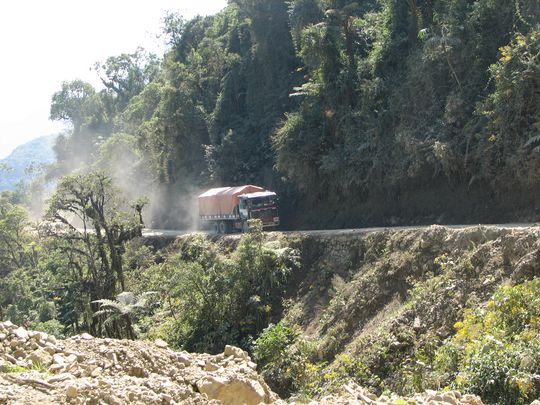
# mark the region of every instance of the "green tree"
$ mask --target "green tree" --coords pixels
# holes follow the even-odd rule
[[[103,299],[94,301],[94,303],[99,305],[99,310],[94,313],[94,317],[100,317],[104,320],[101,325],[103,329],[101,333],[106,336],[119,339],[126,338],[135,340],[137,336],[134,326],[137,321],[138,317],[148,310],[155,292],[146,292],[137,296],[134,293],[125,291],[117,295],[116,300]]]
[[[51,250],[62,256],[56,256],[63,276],[63,282],[58,290],[63,321],[77,329],[89,330],[95,334],[101,331],[99,320],[91,315],[97,310],[97,304],[91,302],[101,299],[113,299],[119,291],[124,291],[126,287],[122,256],[126,242],[141,235],[141,216],[142,204],[137,204],[132,208],[121,198],[119,190],[114,187],[112,179],[101,172],[90,172],[86,174],[76,174],[60,178],[56,191],[49,201],[49,206],[45,217],[44,232],[51,240]]]
[[[0,198],[0,277],[5,277],[12,271],[26,265],[34,265],[36,260],[35,252],[29,247],[30,239],[27,230],[30,224],[27,213],[23,207],[13,203],[11,199],[12,195],[10,192],[2,192]]]
[[[124,110],[127,105],[132,98],[140,93],[159,73],[160,62],[157,57],[153,54],[146,53],[143,48],[139,47],[133,54],[124,54],[109,57],[104,63],[96,63],[94,67],[99,75],[103,85],[115,95],[116,110],[120,112]]]

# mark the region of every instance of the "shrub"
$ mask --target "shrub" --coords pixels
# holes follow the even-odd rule
[[[283,396],[289,396],[293,391],[308,396],[321,385],[318,380],[322,377],[322,370],[325,364],[316,362],[316,344],[302,337],[298,330],[281,322],[276,325],[270,325],[264,330],[254,344],[254,359],[258,362],[259,370],[269,385],[279,394]]]
[[[462,321],[455,324],[457,334],[436,352],[436,362],[439,372],[455,376],[454,385],[458,388],[476,393],[489,403],[500,404],[520,404],[529,403],[540,395],[540,383],[537,377],[540,372],[540,279],[535,279],[519,285],[501,287],[493,296],[484,307],[466,310]]]

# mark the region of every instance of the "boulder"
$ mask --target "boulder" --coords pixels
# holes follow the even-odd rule
[[[15,336],[16,336],[24,341],[25,341],[29,339],[29,335],[27,331],[24,328],[20,327],[14,331]]]
[[[52,357],[53,363],[56,364],[62,365],[65,364],[66,361],[63,355],[59,354],[54,354]]]
[[[27,362],[28,360],[32,361],[32,364],[37,365],[35,364],[40,364],[44,366],[50,366],[52,363],[53,359],[51,355],[46,351],[42,349],[37,349],[30,353],[26,358]]]
[[[80,335],[80,338],[84,340],[90,340],[94,338],[93,336],[87,333],[84,333]]]
[[[166,348],[168,347],[168,343],[161,339],[156,339],[154,342],[155,345],[160,348]]]
[[[206,394],[209,399],[215,399],[220,401],[225,405],[254,405],[262,403],[267,403],[270,398],[268,398],[264,389],[258,381],[249,379],[243,380],[235,378],[230,379],[223,377],[211,376],[207,376],[197,383],[197,387],[201,393]]]

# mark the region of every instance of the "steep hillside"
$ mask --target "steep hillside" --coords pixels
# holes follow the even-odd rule
[[[27,169],[32,167],[37,168],[41,165],[53,162],[55,158],[53,150],[53,146],[57,135],[50,135],[40,137],[17,147],[9,156],[1,160],[0,163],[7,165],[9,170],[0,173],[0,191],[14,188],[16,184],[23,180],[28,180],[32,175],[27,173]]]
[[[311,393],[326,392],[349,378],[378,392],[388,391],[409,394],[429,388],[449,386],[472,391],[492,403],[526,403],[540,396],[540,389],[535,376],[540,366],[535,356],[526,366],[520,362],[535,345],[538,328],[535,323],[538,288],[536,278],[540,273],[540,228],[518,228],[476,227],[461,229],[434,226],[415,230],[390,230],[366,233],[287,235],[290,245],[301,253],[302,270],[292,275],[280,323],[264,332],[255,351],[263,361],[262,372],[277,392],[296,391]],[[269,341],[288,342],[271,356],[267,354]],[[521,320],[509,328],[511,314],[520,314]],[[489,336],[501,345],[491,351]],[[525,329],[529,335],[518,338]],[[499,363],[493,363],[492,354]]]
[[[267,383],[281,396],[305,399],[341,392],[343,385],[351,381],[379,395],[389,393],[410,396],[428,389],[448,388],[476,394],[491,404],[528,403],[540,396],[540,388],[536,376],[540,371],[540,360],[536,351],[540,346],[539,310],[540,290],[540,231],[538,227],[516,226],[512,227],[484,226],[457,228],[433,226],[419,228],[360,231],[326,231],[264,234],[247,245],[250,236],[213,237],[198,235],[184,235],[167,248],[165,263],[159,267],[150,267],[147,275],[154,284],[143,282],[146,289],[170,283],[174,292],[164,294],[173,304],[164,306],[172,311],[190,310],[189,314],[176,311],[176,319],[155,317],[148,334],[170,340],[171,344],[214,350],[227,342],[238,344],[251,351]],[[225,257],[230,268],[220,266],[216,257]],[[244,282],[251,290],[240,290]],[[246,258],[238,261],[240,252]]]

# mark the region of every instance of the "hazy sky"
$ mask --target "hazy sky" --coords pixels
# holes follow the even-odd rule
[[[226,0],[70,0],[18,0],[0,2],[0,50],[1,54],[0,69],[0,159],[9,154],[13,148],[36,137],[57,132],[62,129],[62,125],[48,120],[51,96],[60,89],[61,82],[76,79],[83,79],[97,86],[99,82],[95,72],[89,69],[98,61],[103,61],[109,56],[134,52],[138,45],[158,53],[163,50],[163,39],[157,38],[165,11],[178,11],[187,18],[199,14],[204,15],[216,13],[226,5]]]

